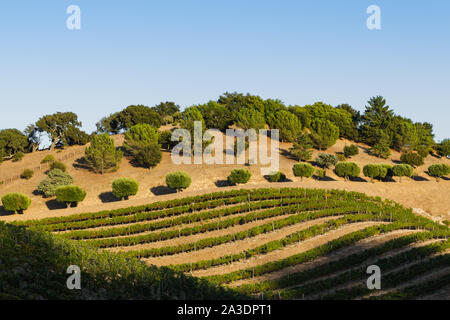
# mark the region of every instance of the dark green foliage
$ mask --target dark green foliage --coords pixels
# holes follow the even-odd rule
[[[185,172],[177,171],[179,172],[173,172],[166,175],[166,183],[169,188],[177,190],[177,192],[181,190],[185,189],[189,187],[192,181],[191,177]]]
[[[133,196],[137,194],[139,188],[139,184],[136,180],[129,178],[120,178],[115,180],[114,180],[112,184],[112,191],[115,197],[119,199],[124,199],[128,200],[129,196]]]
[[[103,174],[105,172],[109,170],[115,170],[119,167],[123,154],[120,150],[117,150],[114,144],[114,140],[106,134],[99,135],[94,135],[91,139],[91,145],[85,149],[85,159],[88,164],[95,172]]]
[[[353,144],[349,146],[345,146],[343,151],[346,158],[350,158],[351,157],[359,154],[359,150],[357,146]]]
[[[58,202],[62,202],[67,204],[75,204],[84,200],[86,196],[86,192],[81,188],[77,186],[70,185],[68,186],[62,186],[57,188],[55,192],[56,198]]]
[[[311,159],[313,152],[312,148],[313,144],[309,135],[304,133],[300,133],[297,139],[294,143],[293,147],[289,149],[289,152],[299,161],[308,161]]]
[[[301,177],[301,179],[302,181],[305,176],[305,178],[309,178],[313,176],[314,172],[314,168],[311,164],[307,163],[296,163],[298,164],[294,164],[293,169],[292,167],[293,172],[296,177]]]
[[[323,169],[319,169],[318,167],[315,171],[315,176],[316,176],[318,180],[324,179],[326,176],[326,171]]]
[[[378,164],[369,164],[364,166],[363,171],[363,172],[365,176],[370,178],[372,183],[374,178],[379,178],[380,180],[386,177],[387,173],[391,166],[387,166]]]
[[[68,173],[64,172],[59,169],[55,169],[48,172],[48,177],[41,181],[37,187],[37,191],[43,194],[47,197],[54,196],[57,188],[63,186],[71,185],[73,183],[73,179]]]
[[[409,151],[411,152],[404,153],[402,154],[400,159],[403,163],[411,165],[411,166],[416,167],[420,166],[424,164],[424,160],[423,159],[418,153],[413,152]]]
[[[450,139],[445,139],[440,143],[438,144],[437,149],[439,155],[446,157],[449,155],[450,155]]]
[[[345,181],[349,178],[355,178],[359,176],[361,171],[358,165],[352,162],[341,162],[335,165],[335,173],[340,177],[344,177]]]
[[[450,166],[445,164],[435,164],[428,167],[427,173],[431,176],[436,178],[436,181],[439,181],[441,177],[443,177],[450,174]]]
[[[199,111],[200,111],[202,115],[207,129],[216,129],[225,132],[225,131],[233,121],[228,110],[225,105],[218,103],[214,101],[210,101],[206,104],[196,106]]]
[[[46,156],[42,159],[40,163],[43,164],[47,163],[51,163],[56,162],[56,160],[54,156],[52,155],[48,155]]]
[[[334,166],[338,163],[338,160],[336,156],[331,154],[323,153],[321,153],[315,160],[318,165],[325,169],[328,169]]]
[[[131,105],[119,112],[113,114],[100,120],[97,124],[97,128],[99,132],[104,133],[109,133],[116,134],[129,129],[133,126],[139,124],[148,124],[154,127],[159,128],[161,125],[162,120],[160,114],[153,108],[147,106],[141,105]]]
[[[286,179],[286,175],[279,171],[277,172],[270,173],[268,177],[270,182],[277,182],[282,181]]]
[[[286,110],[280,110],[275,113],[271,122],[271,129],[279,129],[279,137],[281,141],[288,142],[294,142],[297,138],[301,132],[302,127],[301,126],[301,122],[299,121],[297,116],[290,112]]]
[[[243,169],[233,169],[228,177],[228,182],[233,185],[242,184],[244,184],[248,182],[251,176],[251,174],[249,170]]]
[[[25,152],[28,146],[28,140],[26,136],[17,129],[6,129],[4,130],[0,130],[0,157],[7,159],[13,158],[16,153],[21,152]]]
[[[394,116],[393,112],[390,107],[386,105],[386,101],[382,96],[378,96],[370,99],[366,108],[365,112],[361,118],[361,136],[363,141],[368,145],[373,146],[378,143],[382,134],[388,134],[388,148],[390,145],[391,139],[393,139],[389,135],[392,125],[392,120]]]
[[[264,114],[255,109],[247,108],[246,108],[239,111],[236,116],[236,125],[240,128],[245,129],[243,130],[253,129],[257,130],[262,129],[264,129],[266,124],[265,121]]]
[[[21,177],[22,179],[26,179],[27,180],[31,179],[34,174],[34,171],[30,169],[26,169],[22,172]]]
[[[67,169],[65,164],[61,162],[57,161],[58,162],[52,162],[50,166],[50,170],[58,169],[64,172],[66,172]]]
[[[382,134],[374,145],[374,146],[370,148],[370,153],[380,158],[387,159],[391,154],[391,152],[389,146],[389,139],[387,135],[383,134]]]
[[[172,141],[171,139],[172,135],[172,131],[170,130],[163,130],[165,131],[160,131],[158,137],[158,144],[160,144],[162,148],[163,148],[166,150],[170,150],[179,142],[175,141]]]
[[[70,146],[77,145],[86,145],[90,140],[90,135],[76,127],[72,126],[69,126],[66,131],[65,136],[65,140],[66,144]]]
[[[158,130],[152,127],[148,124],[139,124],[130,128],[130,130],[126,132],[125,137],[124,147],[127,152],[131,154],[140,165],[147,168],[151,168],[157,165],[162,159],[161,147],[158,142],[159,139]]]
[[[173,122],[175,114],[179,112],[180,111],[180,107],[173,102],[162,102],[156,106],[155,105],[154,110],[160,115],[162,124],[169,124]]]
[[[416,148],[417,153],[424,159],[428,157],[432,150],[432,148],[421,145]]]
[[[23,213],[23,211],[28,209],[31,203],[31,199],[24,195],[25,194],[17,193],[11,193],[3,196],[1,200],[3,205],[4,209],[8,211]]]
[[[13,162],[18,162],[22,160],[24,156],[24,153],[22,151],[18,151],[18,152],[14,154],[13,158]]]
[[[396,176],[400,177],[400,182],[402,181],[402,177],[411,177],[413,173],[414,170],[413,167],[407,164],[401,164],[397,165],[394,165],[392,169],[393,175]]]
[[[322,150],[326,149],[334,145],[339,137],[339,128],[330,121],[322,119],[316,119],[311,122],[311,132],[310,136],[312,141],[314,145],[317,149]]]
[[[280,111],[284,111],[282,110],[288,111],[288,110],[282,101],[278,100],[268,99],[264,101],[264,114],[266,122],[269,126],[271,128],[276,128],[278,122],[276,118],[276,114]]]

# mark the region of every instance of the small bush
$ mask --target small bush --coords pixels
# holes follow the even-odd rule
[[[63,186],[70,185],[73,183],[73,179],[68,173],[64,172],[59,169],[55,169],[48,172],[48,177],[41,181],[37,188],[37,191],[44,194],[44,196],[49,197],[54,196],[57,188]]]
[[[229,183],[233,185],[240,184],[244,184],[248,182],[251,176],[251,172],[245,169],[233,169],[228,177],[228,179]]]
[[[42,159],[40,163],[42,164],[56,162],[56,160],[54,156],[52,155],[48,155],[46,156]]]
[[[79,202],[83,201],[84,200],[86,196],[86,192],[81,188],[77,186],[69,185],[71,186],[66,186],[58,187],[55,192],[57,201],[60,202],[66,203],[66,206],[70,204],[75,205]]]
[[[345,158],[349,158],[358,154],[359,154],[359,150],[357,146],[353,144],[349,146],[345,146],[343,152],[344,150],[344,154]]]
[[[309,178],[314,174],[314,168],[311,164],[307,163],[297,163],[296,165],[295,163],[292,169],[295,177],[301,177],[301,179],[302,181],[304,177]]]
[[[16,153],[13,158],[13,162],[18,162],[22,160],[24,156],[24,153],[20,151]]]
[[[432,150],[431,148],[424,146],[418,146],[416,149],[417,153],[424,159],[429,155]]]
[[[450,174],[450,166],[445,164],[436,164],[429,166],[427,172],[431,177],[435,177],[437,182],[439,182],[440,178],[442,177]]]
[[[137,194],[139,188],[139,184],[136,180],[129,178],[120,178],[115,180],[114,180],[112,184],[112,191],[115,197],[119,199],[124,199],[128,200],[129,196],[133,196]]]
[[[191,177],[186,173],[184,172],[179,171],[177,172],[169,173],[166,177],[166,183],[169,188],[177,190],[177,192],[181,190],[185,189],[189,187],[192,181]]]
[[[274,172],[269,175],[269,181],[272,182],[278,182],[286,179],[286,177],[284,173],[277,171],[279,172]]]
[[[424,160],[423,159],[418,153],[412,152],[408,152],[403,154],[402,154],[400,159],[401,161],[402,162],[411,166],[416,167],[420,166],[424,164]]]
[[[31,199],[23,194],[19,193],[10,193],[2,197],[2,203],[5,210],[10,211],[22,213],[23,213],[23,211],[28,209],[31,203]]]
[[[336,155],[338,160],[338,161],[343,162],[347,159],[345,155],[344,154],[340,154],[340,153]]]
[[[325,178],[326,174],[326,171],[323,169],[318,169],[320,168],[316,169],[315,173],[316,177],[320,180]]]
[[[345,181],[346,181],[351,177],[355,178],[359,176],[361,171],[359,167],[356,163],[350,162],[341,162],[336,165],[335,169],[335,173],[340,177],[344,177]]]
[[[316,159],[316,163],[321,167],[325,169],[328,169],[334,166],[338,163],[338,158],[334,155],[333,154],[321,153]]]
[[[67,170],[66,165],[64,163],[60,162],[52,162],[50,166],[50,170],[58,169],[64,172],[68,171]]]
[[[22,172],[21,177],[22,179],[26,179],[27,180],[31,179],[34,174],[34,171],[30,169],[26,169]]]

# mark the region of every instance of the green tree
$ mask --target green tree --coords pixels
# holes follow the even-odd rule
[[[170,150],[179,142],[173,141],[171,140],[172,136],[172,131],[170,130],[163,130],[165,131],[160,131],[158,137],[158,144],[159,144],[166,150]]]
[[[277,172],[273,172],[270,174],[269,174],[268,178],[270,182],[278,182],[286,179],[286,175],[279,171]]]
[[[391,151],[390,151],[388,139],[387,135],[382,134],[380,139],[374,144],[374,146],[369,149],[370,153],[380,158],[387,159],[391,155]]]
[[[450,139],[445,139],[438,144],[437,149],[439,155],[446,157],[449,155],[450,155]]]
[[[241,110],[237,113],[236,120],[236,125],[240,128],[245,129],[243,130],[253,129],[257,130],[260,129],[264,129],[265,127],[265,120],[264,115],[260,112],[258,110],[249,108],[246,108]]]
[[[129,129],[125,134],[124,148],[129,153],[130,153],[139,164],[147,168],[151,168],[157,165],[162,159],[161,147],[159,144],[159,135],[157,129],[148,124],[137,124]]]
[[[180,112],[180,107],[173,102],[171,102],[165,101],[167,102],[162,102],[154,107],[154,109],[160,116],[163,124],[167,124],[172,123],[174,119],[174,115],[179,112]]]
[[[321,167],[325,169],[329,169],[334,166],[338,163],[338,160],[336,156],[331,154],[323,153],[321,153],[315,160],[317,164]]]
[[[94,135],[91,140],[91,145],[85,149],[85,160],[91,167],[95,172],[103,174],[105,172],[109,170],[116,170],[120,164],[123,154],[120,150],[117,150],[114,144],[114,140],[106,134],[99,135]]]
[[[297,139],[294,143],[292,148],[289,149],[290,154],[295,157],[298,161],[308,161],[311,159],[313,152],[312,148],[313,144],[309,135],[304,133],[300,133]]]
[[[173,172],[166,175],[166,183],[169,188],[174,189],[178,192],[189,187],[192,181],[191,177],[185,172],[179,171],[175,172]]]
[[[400,158],[401,162],[408,164],[414,167],[416,167],[420,166],[424,164],[424,161],[422,157],[417,153],[411,151],[409,152],[403,153]]]
[[[139,188],[139,184],[136,180],[129,178],[120,178],[113,181],[112,186],[113,193],[116,198],[119,199],[124,200],[122,199],[128,200],[129,196],[133,196],[137,194]]]
[[[39,132],[43,132],[47,133],[51,141],[51,146],[50,148],[52,151],[57,144],[68,144],[68,136],[70,138],[69,142],[78,142],[78,140],[83,135],[79,129],[82,124],[79,120],[78,122],[78,117],[75,113],[71,112],[56,112],[58,113],[43,116],[36,122],[35,127]],[[75,138],[76,134],[80,137]]]
[[[65,203],[67,207],[71,206],[75,206],[80,202],[81,202],[85,199],[86,195],[86,191],[81,188],[77,186],[70,185],[68,186],[63,186],[59,187],[55,190],[56,200],[59,202]]]
[[[439,182],[440,178],[450,174],[450,166],[445,164],[432,164],[434,165],[430,165],[427,171],[427,172],[431,177],[435,177],[437,182]]]
[[[350,158],[351,157],[359,154],[359,150],[357,146],[353,144],[349,146],[345,146],[343,150],[344,154],[344,155],[346,158]]]
[[[380,96],[371,98],[368,102],[369,106],[366,106],[365,112],[361,118],[361,127],[360,125],[362,139],[367,145],[373,146],[380,141],[380,132],[383,132],[387,134],[388,141],[388,147],[390,146],[392,139],[390,134],[392,129],[392,121],[394,114],[390,107],[386,105],[386,100]]]
[[[295,177],[301,177],[302,182],[303,180],[303,178],[309,178],[313,176],[314,172],[314,168],[311,164],[307,163],[297,163],[296,165],[295,163],[292,169]]]
[[[380,175],[380,168],[382,168],[380,165],[376,164],[368,164],[363,167],[363,172],[365,176],[370,178],[370,182],[373,182],[373,179],[379,177]]]
[[[276,114],[280,111],[288,111],[287,108],[282,101],[278,100],[268,99],[264,101],[264,113],[265,121],[269,126],[271,128],[275,128],[277,127],[277,123]]]
[[[393,166],[392,171],[394,176],[398,176],[400,178],[400,182],[402,182],[402,177],[411,177],[413,173],[413,167],[407,164],[401,164]]]
[[[4,130],[0,130],[0,155],[2,155],[2,159],[9,159],[13,158],[16,153],[21,152],[25,152],[27,148],[29,143],[27,137],[17,129],[6,129]]]
[[[18,213],[22,214],[24,210],[28,209],[31,203],[31,199],[23,194],[19,193],[9,193],[11,194],[7,194],[2,197],[2,204],[5,210],[9,211],[13,211],[14,213]]]
[[[153,108],[147,106],[141,105],[130,105],[121,111],[113,114],[100,120],[97,124],[98,132],[103,133],[107,133],[116,134],[129,129],[133,126],[139,124],[148,124],[154,127],[158,128],[161,126],[162,120],[160,114]]]
[[[361,171],[359,167],[356,163],[350,162],[341,162],[336,164],[335,169],[335,173],[340,177],[344,177],[345,181],[346,181],[350,178],[355,178],[359,176]]]
[[[214,101],[210,101],[206,104],[196,106],[201,113],[203,117],[205,124],[206,128],[211,129],[216,129],[225,132],[225,131],[233,121],[228,110],[227,110],[226,106],[221,104]]]
[[[272,121],[271,129],[279,129],[279,136],[281,141],[290,142],[294,142],[301,132],[301,124],[297,117],[292,113],[288,111],[284,110],[279,110],[281,111],[276,112]]]
[[[320,119],[316,119],[311,122],[311,129],[312,131],[310,136],[313,143],[317,149],[322,150],[326,149],[334,145],[339,137],[339,128],[331,122],[327,120]]]

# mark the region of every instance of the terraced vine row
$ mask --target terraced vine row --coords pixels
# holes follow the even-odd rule
[[[426,268],[437,269],[448,263],[449,228],[420,216],[394,202],[358,193],[333,190],[284,188],[278,189],[237,190],[214,193],[123,209],[21,222],[16,224],[53,232],[66,239],[77,240],[95,247],[115,251],[126,259],[139,258],[150,264],[155,263],[168,266],[173,270],[201,275],[205,280],[218,285],[233,286],[239,293],[268,298],[296,299],[303,298],[351,299],[369,296],[371,291],[356,281],[366,278],[366,262],[379,264],[387,274],[383,281],[388,291],[426,272]],[[357,247],[365,240],[400,230],[413,233],[387,241],[372,248]],[[371,298],[417,297],[417,288],[426,288],[430,293],[436,285],[427,287],[423,284],[405,288],[396,295],[389,292]],[[333,261],[314,264],[311,268],[295,272],[295,268],[331,255],[339,255],[349,248],[355,248],[356,252]],[[270,280],[261,280],[262,275],[282,274],[277,278]],[[413,263],[400,271],[395,270],[406,263]],[[398,249],[407,250],[399,254],[395,253]],[[426,242],[434,239],[438,241],[430,244]]]

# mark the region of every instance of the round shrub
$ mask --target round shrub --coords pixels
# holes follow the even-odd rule
[[[58,169],[64,172],[68,171],[67,170],[66,165],[64,163],[60,162],[52,162],[50,166],[50,170]]]
[[[392,171],[394,176],[396,176],[400,177],[400,182],[402,181],[402,177],[406,176],[407,177],[411,177],[413,173],[413,167],[407,164],[401,164],[393,166]]]
[[[314,168],[311,164],[307,163],[297,163],[296,165],[295,163],[292,169],[295,177],[301,177],[301,179],[302,181],[304,177],[309,178],[314,174]]]
[[[279,171],[278,172],[274,172],[269,175],[269,181],[272,182],[278,182],[286,179],[286,175]]]
[[[429,167],[427,172],[431,177],[435,177],[437,182],[439,182],[440,178],[442,177],[450,174],[450,166],[445,164],[434,164],[430,166]]]
[[[419,153],[412,152],[408,152],[403,154],[402,154],[400,159],[401,161],[402,162],[411,166],[416,167],[423,165],[424,163],[423,157],[418,154]]]
[[[354,156],[357,155],[359,152],[359,150],[357,146],[353,144],[349,146],[345,146],[343,152],[344,150],[344,156],[347,158],[351,158],[349,157]]]
[[[22,160],[24,156],[24,153],[20,151],[16,153],[13,157],[13,162],[17,162]]]
[[[34,174],[34,171],[30,169],[26,169],[22,172],[21,177],[22,179],[26,179],[27,180],[31,179]]]
[[[177,172],[173,172],[166,175],[166,183],[169,188],[174,189],[178,192],[179,191],[185,189],[189,187],[192,181],[191,177],[185,172],[179,171]]]
[[[49,197],[54,196],[57,188],[63,186],[65,186],[73,184],[73,179],[68,173],[64,172],[59,169],[55,169],[48,172],[48,177],[41,181],[37,188],[37,191],[44,194],[44,196]]]
[[[315,173],[315,177],[316,176],[318,180],[324,179],[326,175],[326,171],[323,169],[318,169],[320,168],[316,169]]]
[[[338,163],[335,167],[335,173],[340,177],[344,177],[345,180],[348,180],[349,177],[355,178],[359,176],[361,171],[359,167],[356,163],[350,162],[340,162],[342,163]]]
[[[372,182],[374,178],[376,178],[380,176],[380,170],[381,166],[376,164],[368,164],[363,167],[363,175],[371,179],[369,180]]]
[[[5,210],[10,211],[22,213],[23,213],[23,211],[28,209],[31,203],[31,199],[23,194],[19,193],[10,193],[2,197],[2,203]]]
[[[229,183],[233,185],[240,184],[244,184],[248,182],[251,176],[251,174],[249,170],[243,169],[233,169],[228,177],[228,179]]]
[[[338,163],[338,158],[334,155],[333,154],[321,153],[316,159],[316,163],[321,167],[325,169],[328,169],[334,166]]]
[[[48,155],[46,156],[42,159],[40,163],[42,164],[56,162],[56,160],[54,156],[52,155]]]
[[[115,197],[119,199],[124,199],[128,200],[129,196],[133,196],[137,194],[139,188],[139,184],[136,180],[129,178],[120,178],[115,180],[114,180],[112,184],[112,191]]]
[[[336,155],[338,160],[338,161],[342,162],[346,160],[347,159],[345,155],[344,154],[340,154],[340,153]]]
[[[69,185],[70,186],[66,186],[58,187],[55,192],[57,201],[60,202],[66,203],[66,205],[72,204],[70,205],[75,206],[78,202],[82,202],[85,198],[86,196],[86,192],[81,188],[77,186]]]

